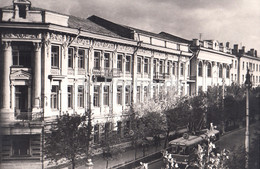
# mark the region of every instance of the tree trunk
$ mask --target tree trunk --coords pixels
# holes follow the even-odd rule
[[[164,144],[164,149],[166,149],[168,140],[169,138],[169,134],[170,130],[168,128],[167,130]]]
[[[106,169],[108,169],[108,158],[106,161]]]
[[[71,165],[72,169],[75,169],[75,159],[72,159],[72,164]]]

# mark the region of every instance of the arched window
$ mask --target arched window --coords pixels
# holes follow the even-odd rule
[[[227,66],[226,71],[226,78],[229,78],[230,77],[229,73],[230,75],[230,70],[229,66]]]
[[[198,67],[198,76],[202,76],[202,72],[203,70],[202,66],[202,62],[199,62]]]
[[[221,63],[219,66],[219,78],[222,78],[223,76],[223,69]]]
[[[210,63],[208,63],[207,66],[207,77],[211,77],[212,72],[212,68]]]

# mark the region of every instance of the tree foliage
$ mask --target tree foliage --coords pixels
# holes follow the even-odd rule
[[[57,119],[56,123],[52,125],[51,130],[50,128],[50,133],[46,133],[45,142],[45,149],[46,158],[51,160],[52,161],[57,162],[60,160],[64,159],[69,160],[72,164],[72,168],[76,167],[75,166],[75,161],[78,157],[86,154],[88,144],[87,143],[91,140],[87,140],[87,134],[88,130],[93,130],[90,128],[85,124],[86,118],[85,116],[75,115],[69,116],[71,115],[65,114]]]

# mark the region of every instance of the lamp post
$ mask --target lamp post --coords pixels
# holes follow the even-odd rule
[[[246,82],[245,80],[246,92],[246,123],[245,140],[245,148],[246,158],[245,165],[245,169],[248,169],[249,161],[249,90],[252,85],[250,79],[249,69],[247,67]]]

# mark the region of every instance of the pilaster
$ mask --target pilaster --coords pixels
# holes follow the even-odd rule
[[[42,44],[40,43],[33,43],[34,47],[34,52],[33,69],[33,74],[32,95],[32,108],[33,108],[32,112],[40,112],[41,104],[40,106],[41,100],[41,50]]]
[[[12,49],[11,42],[7,41],[3,41],[5,42],[2,42],[2,46],[3,56],[2,63],[1,67],[2,67],[1,92],[0,90],[2,100],[1,101],[1,121],[10,121],[11,119],[11,117],[10,112],[11,114],[10,104],[11,100],[10,99],[11,92],[10,83],[10,77],[9,79],[10,73],[10,67],[12,64]]]

